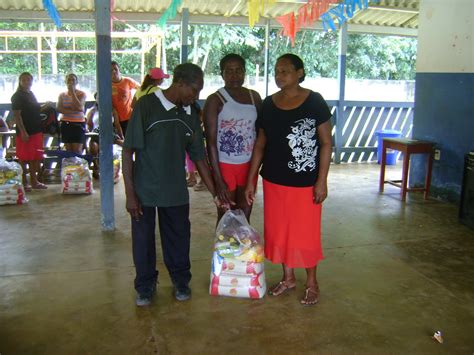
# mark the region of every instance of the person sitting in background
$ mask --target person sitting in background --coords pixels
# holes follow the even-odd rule
[[[71,73],[66,76],[67,91],[60,94],[58,98],[57,111],[62,114],[60,120],[61,139],[65,146],[66,150],[78,154],[82,154],[85,141],[85,106],[86,94],[76,88],[78,81],[76,74]]]
[[[40,168],[40,164],[43,159],[43,137],[40,114],[41,112],[41,107],[31,89],[33,81],[33,76],[28,72],[23,72],[19,77],[19,85],[15,93],[11,98],[13,114],[16,126],[16,154],[19,160],[23,170],[22,182],[26,191],[31,191],[31,189],[45,189],[48,187],[38,181],[38,175]],[[28,184],[26,174],[29,168],[31,186]]]
[[[163,82],[165,78],[169,78],[170,76],[169,74],[165,74],[161,68],[152,68],[145,77],[139,89],[135,93],[132,103],[132,109],[135,105],[137,100],[143,96],[154,92],[159,89],[159,87]]]
[[[94,95],[95,102],[94,106],[89,109],[86,115],[86,122],[89,132],[97,133],[97,135],[91,136],[89,143],[89,152],[93,157],[93,165],[92,169],[94,178],[99,178],[99,133],[100,126],[99,115],[99,105],[97,96],[97,92]],[[113,116],[114,140],[114,144],[123,145],[123,140],[118,133],[120,129],[120,124],[117,117]]]
[[[131,78],[122,76],[120,70],[119,64],[113,60],[111,64],[112,76],[112,102],[114,118],[120,122],[120,130],[118,133],[122,139],[124,138],[126,131],[132,112],[132,103],[133,99],[132,92],[133,89],[138,89],[141,85]]]

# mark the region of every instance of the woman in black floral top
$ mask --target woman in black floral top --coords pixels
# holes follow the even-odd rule
[[[283,267],[283,276],[281,281],[269,289],[269,295],[278,296],[297,287],[294,268],[305,268],[307,276],[301,305],[315,305],[319,299],[319,288],[316,276],[317,263],[323,258],[320,235],[322,202],[327,198],[327,178],[332,151],[330,111],[326,103],[320,94],[299,86],[305,77],[304,64],[298,56],[291,54],[286,54],[277,59],[275,70],[275,79],[280,91],[264,99],[261,115],[257,121],[258,135],[253,151],[247,187],[245,192],[248,203],[253,203],[255,191],[252,181],[257,176],[260,166],[263,179],[264,201],[264,222],[265,256],[274,263],[281,263]]]

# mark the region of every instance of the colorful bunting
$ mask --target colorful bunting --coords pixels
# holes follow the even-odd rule
[[[170,5],[168,8],[162,15],[159,19],[157,23],[159,26],[164,27],[167,21],[176,17],[178,7],[182,4],[182,0],[172,0]]]
[[[360,10],[368,8],[369,0],[344,0],[339,4],[328,11],[321,16],[323,27],[325,31],[331,30],[336,31],[336,26],[333,17],[334,16],[338,22],[339,28],[353,16],[358,7]],[[379,2],[379,0],[371,0],[374,2]]]
[[[283,29],[282,31],[283,35],[290,37],[293,47],[294,43],[296,34],[302,27],[306,27],[310,26],[313,22],[317,21],[322,13],[326,12],[329,8],[330,4],[337,3],[337,0],[308,0],[307,3],[300,7],[298,11],[297,19],[295,21],[295,16],[293,12],[287,14],[276,18],[277,21],[282,25]]]
[[[265,6],[269,7],[273,6],[276,1],[277,0],[247,0],[249,23],[250,27],[252,27],[259,21],[260,15],[264,13]]]
[[[62,26],[61,19],[59,13],[56,8],[52,1],[53,0],[43,0],[43,5],[48,14],[58,28]]]
[[[276,20],[283,26],[282,34],[291,38],[293,47],[296,34],[302,27],[310,27],[314,21],[321,19],[324,30],[327,31],[331,30],[336,32],[337,28],[333,16],[337,21],[340,28],[348,19],[352,18],[357,9],[367,9],[369,0],[343,0],[336,6],[330,9],[329,10],[330,5],[338,3],[338,0],[307,0],[307,3],[300,7],[297,12],[297,18],[295,19],[294,11],[276,18]],[[371,0],[374,2],[378,2],[380,0]]]

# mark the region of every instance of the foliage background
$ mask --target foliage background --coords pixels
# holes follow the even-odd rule
[[[416,50],[417,42],[415,38],[410,38],[361,34],[349,34],[347,54],[347,78],[359,79],[413,80],[415,76]],[[247,60],[247,74],[263,76],[264,64],[264,28],[226,25],[191,25],[189,35],[189,60],[201,66],[207,74],[219,75],[219,61],[225,54],[233,52],[240,54]],[[300,55],[305,63],[305,68],[308,76],[313,77],[335,78],[337,74],[337,64],[338,42],[337,33],[308,30],[298,32],[294,48],[286,37],[281,37],[278,29],[272,29],[270,35],[270,73],[272,74],[275,61],[282,54],[290,52]],[[58,54],[58,73],[63,74],[74,72],[78,74],[96,74],[95,54],[75,53],[77,54]],[[0,74],[18,74],[24,71],[37,72],[38,66],[36,54],[0,54]],[[179,63],[180,41],[179,26],[168,26],[165,35],[164,44],[166,52],[166,70],[170,71]],[[114,54],[112,59],[120,62],[122,73],[140,75],[140,56],[136,54]],[[0,30],[31,31],[43,30],[47,31],[56,30],[52,23],[0,23]],[[36,50],[36,39],[19,36],[8,40],[8,49],[25,50]],[[112,49],[140,49],[141,43],[137,38],[113,38]],[[113,31],[150,31],[154,26],[145,24],[131,26],[115,21]],[[64,24],[60,31],[94,31],[94,24]],[[76,39],[76,49],[95,50],[95,38]],[[51,54],[42,54],[42,74],[52,74]],[[58,49],[72,49],[72,37],[58,39],[56,45]],[[153,67],[155,62],[156,46],[145,57],[146,67]],[[51,42],[43,37],[42,48],[50,48]],[[0,41],[0,49],[5,50],[5,41]]]

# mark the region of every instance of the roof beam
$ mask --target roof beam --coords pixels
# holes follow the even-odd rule
[[[418,32],[417,29],[395,27],[389,26],[363,25],[351,24],[349,20],[348,33],[368,33],[384,35],[391,35],[416,37]],[[0,10],[0,21],[10,21],[14,22],[25,21],[50,22],[51,20],[45,11],[18,11]],[[226,24],[233,25],[248,26],[248,17],[240,16],[235,16],[227,17],[223,16],[201,15],[194,15],[190,14],[189,24]],[[113,14],[120,20],[132,23],[151,23],[155,24],[160,15],[155,13],[129,12],[117,12]],[[94,22],[94,15],[90,12],[75,12],[61,11],[61,18],[63,22]],[[171,24],[179,25],[181,21],[181,16],[177,15],[174,19],[167,22]],[[261,16],[255,26],[264,27],[267,19]],[[276,20],[270,19],[270,26],[273,28],[281,28],[281,26]],[[321,22],[317,22],[311,29],[323,30]]]

